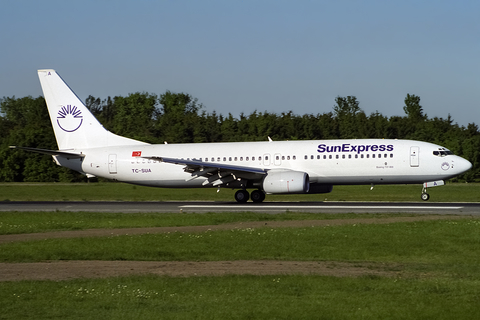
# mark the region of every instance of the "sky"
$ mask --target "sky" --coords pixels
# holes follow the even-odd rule
[[[293,111],[297,115],[332,112],[336,96],[356,96],[361,108],[368,115],[377,111],[385,116],[404,116],[403,105],[407,93],[420,96],[423,109],[428,117],[451,118],[460,125],[480,124],[480,1],[406,0],[398,1],[354,0],[295,1],[271,0],[214,1],[88,0],[77,1],[53,0],[2,0],[0,14],[0,97],[42,96],[36,69],[55,69],[83,101],[90,95],[104,99],[110,96],[126,96],[131,93],[146,92],[159,95],[167,91],[189,94],[203,104],[203,111],[236,117],[256,111],[278,113]]]

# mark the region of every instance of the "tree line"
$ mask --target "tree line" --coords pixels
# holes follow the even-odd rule
[[[236,118],[230,113],[226,116],[215,112],[207,113],[197,99],[186,93],[173,93],[168,91],[159,96],[147,93],[136,93],[104,99],[89,96],[85,102],[87,107],[107,129],[119,135],[151,143],[187,143],[253,141],[266,140],[268,136],[275,140],[360,139],[366,138],[407,139],[426,141],[441,145],[472,162],[474,168],[459,178],[468,182],[480,177],[480,134],[478,126],[473,122],[466,127],[455,124],[449,114],[447,118],[430,118],[424,113],[418,96],[407,94],[403,109],[405,115],[388,117],[377,112],[367,115],[360,107],[356,96],[336,97],[332,112],[298,115],[291,111],[276,113],[254,111],[248,115],[242,113]],[[23,98],[7,97],[0,99],[0,182],[16,182],[55,181],[70,182],[87,181],[84,176],[65,168],[54,165],[50,156],[9,149],[10,145],[57,150],[56,142],[44,98],[27,96]]]

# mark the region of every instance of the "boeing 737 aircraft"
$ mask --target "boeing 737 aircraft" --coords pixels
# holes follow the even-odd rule
[[[51,155],[57,164],[78,171],[90,177],[96,176],[134,184],[157,187],[182,188],[210,187],[239,189],[234,196],[237,202],[244,203],[250,199],[254,202],[262,202],[267,194],[279,194],[326,193],[331,192],[334,185],[374,184],[423,184],[421,199],[428,200],[427,187],[444,185],[444,181],[465,172],[471,168],[471,163],[441,146],[420,141],[371,139],[345,140],[279,141],[226,143],[170,144],[154,145],[116,135],[106,130],[54,70],[37,70],[55,134],[59,150],[52,150],[18,147],[12,147]],[[250,194],[246,189],[254,189]]]

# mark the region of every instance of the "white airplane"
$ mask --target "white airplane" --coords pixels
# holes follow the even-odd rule
[[[116,135],[106,130],[90,112],[82,102],[54,70],[37,70],[56,138],[59,150],[50,150],[20,147],[12,147],[51,155],[57,164],[80,172],[89,177],[95,176],[138,185],[172,188],[192,188],[207,187],[239,189],[234,196],[237,202],[244,203],[250,199],[254,202],[262,202],[267,194],[282,194],[327,193],[332,191],[333,185],[342,185],[381,184],[423,184],[421,199],[428,200],[427,187],[444,185],[444,180],[460,175],[472,167],[471,163],[441,146],[420,141],[372,139],[340,140],[280,141],[224,143],[170,144],[150,144]],[[247,189],[255,189],[250,195]]]

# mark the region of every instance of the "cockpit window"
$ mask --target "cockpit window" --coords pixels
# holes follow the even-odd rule
[[[433,155],[441,157],[444,157],[448,155],[454,155],[452,154],[454,153],[449,150],[442,148],[437,151],[433,151]]]

